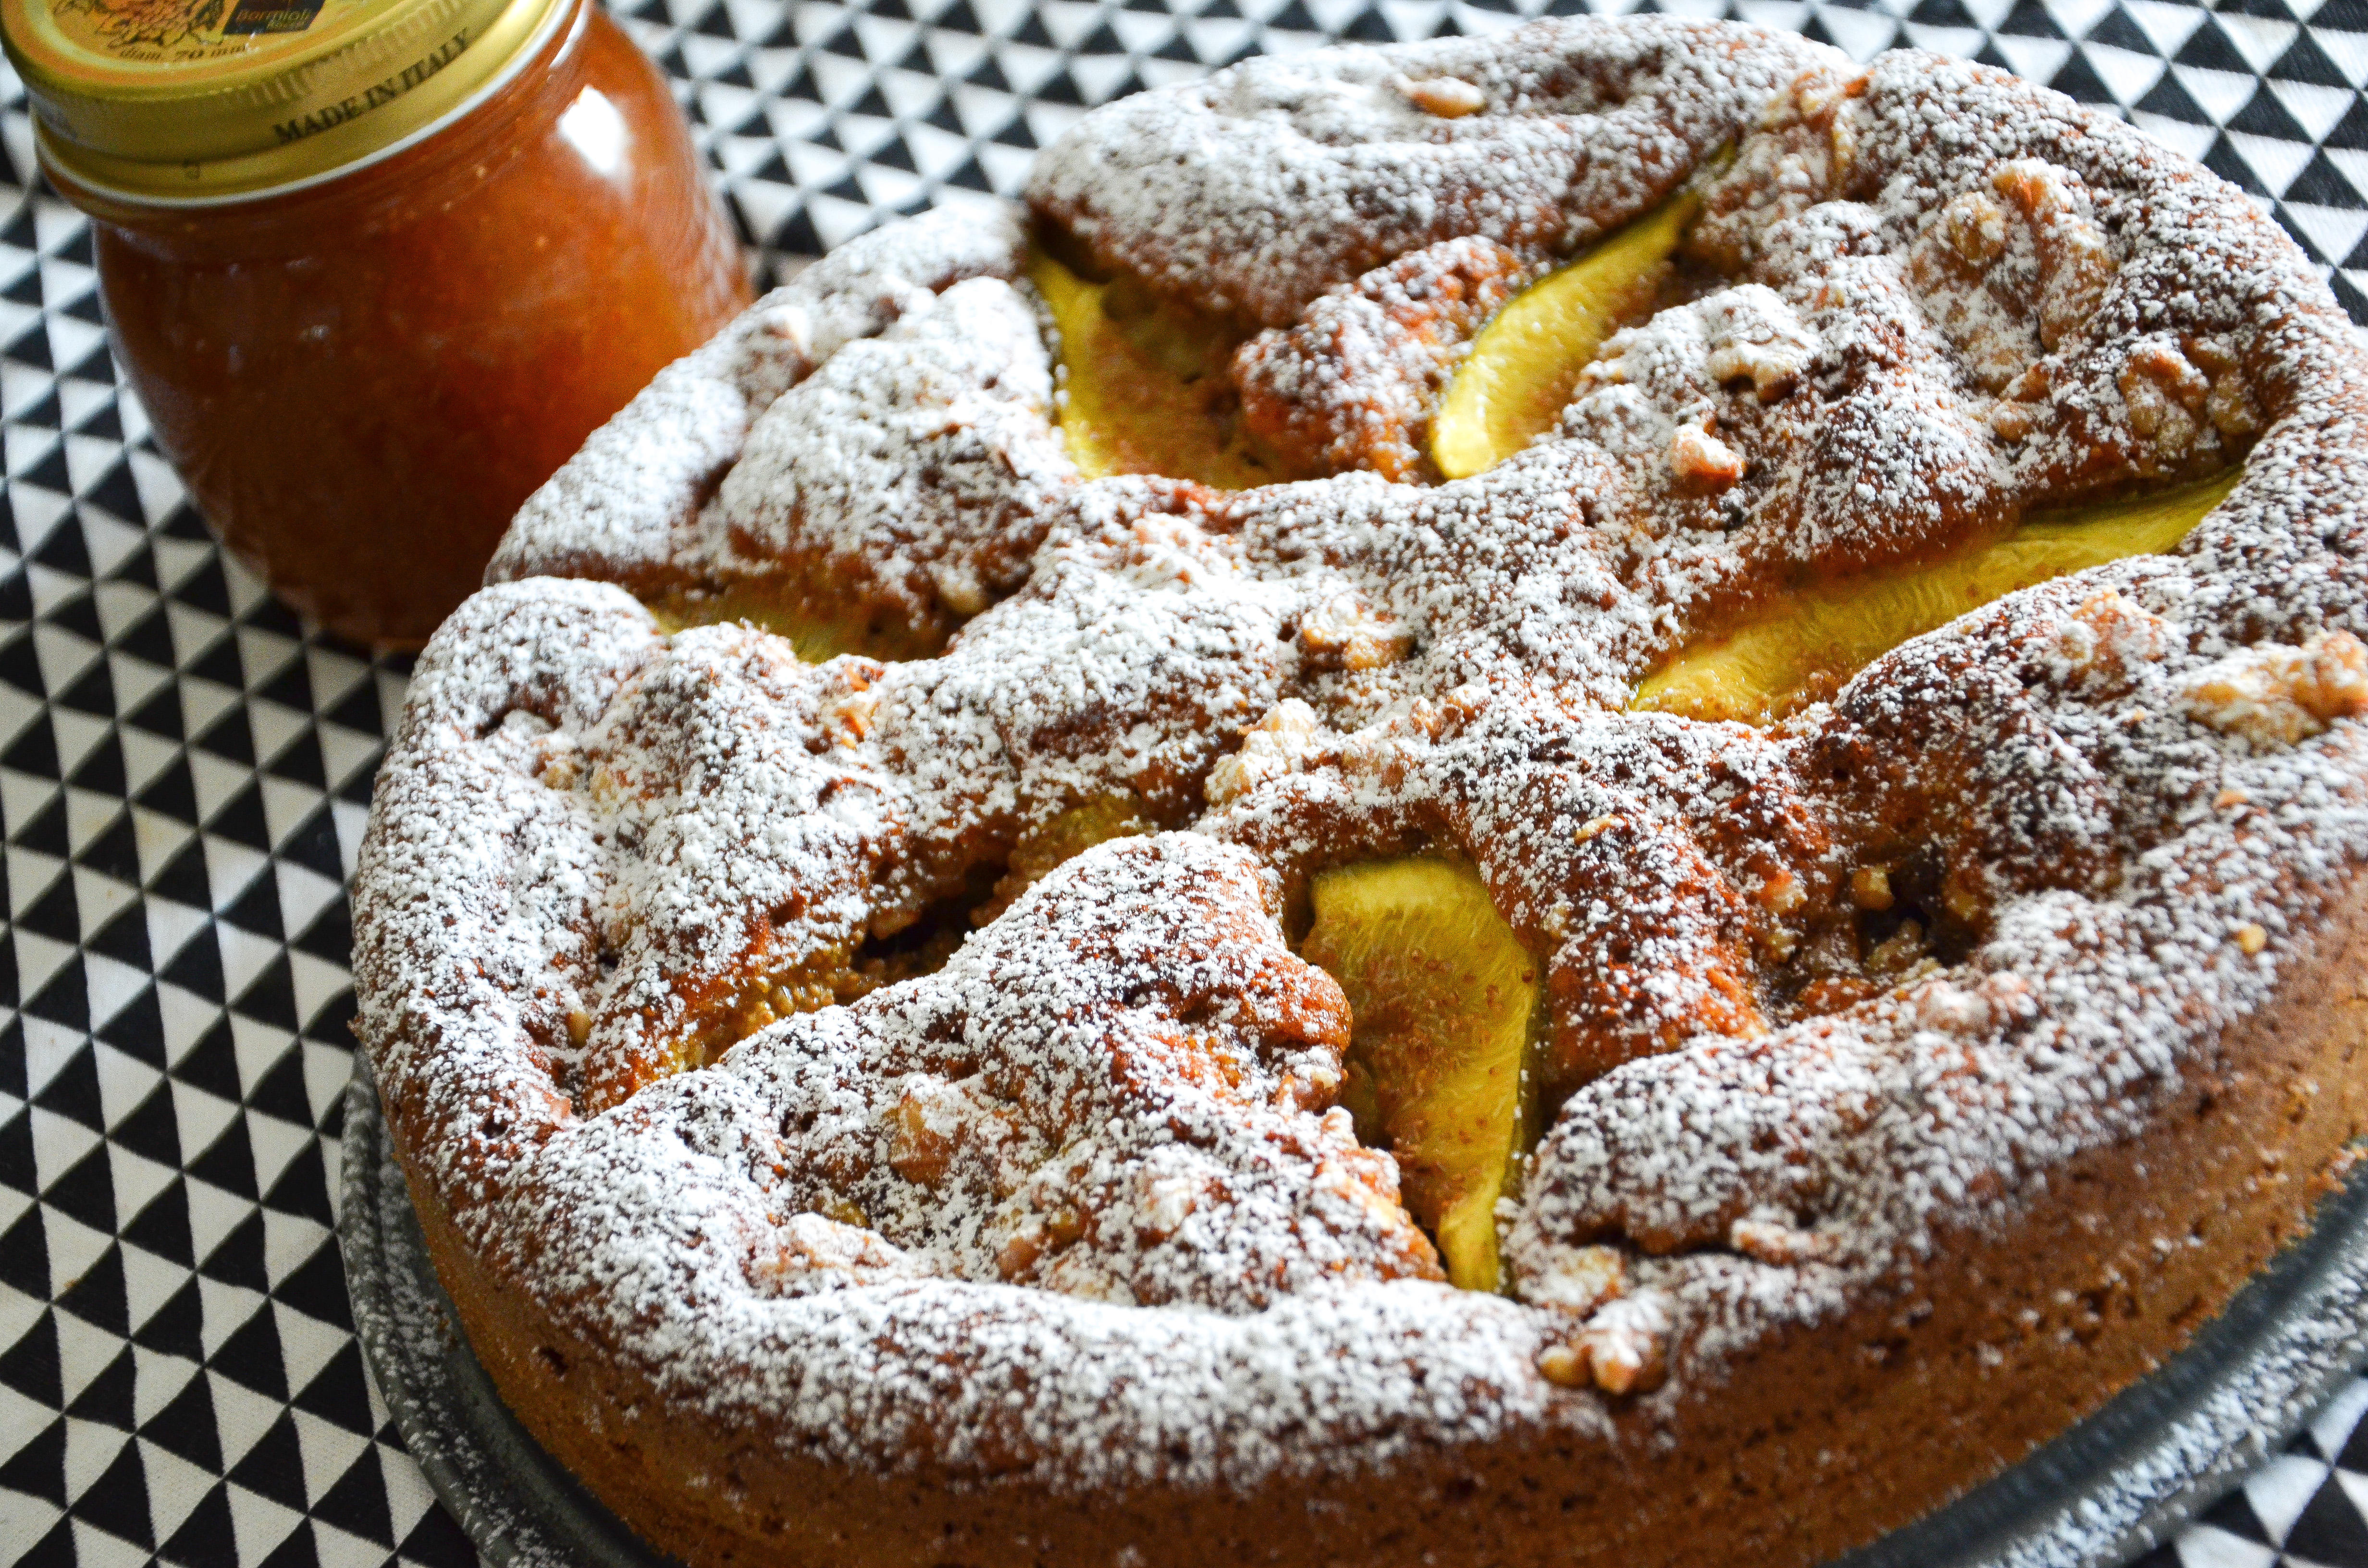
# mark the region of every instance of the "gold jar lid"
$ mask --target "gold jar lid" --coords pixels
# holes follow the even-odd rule
[[[0,0],[0,41],[27,85],[42,154],[69,177],[106,195],[131,201],[199,204],[235,199],[331,176],[426,134],[525,62],[568,10],[572,0]]]

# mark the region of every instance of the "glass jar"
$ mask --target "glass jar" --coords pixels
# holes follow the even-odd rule
[[[524,498],[662,367],[706,339],[749,299],[746,271],[666,82],[592,0],[0,0],[0,27],[31,95],[44,173],[94,221],[102,297],[117,354],[200,513],[285,602],[337,635],[359,642],[416,646],[476,585],[504,527]]]

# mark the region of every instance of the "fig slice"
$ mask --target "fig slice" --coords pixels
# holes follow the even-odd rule
[[[1123,474],[1162,475],[1225,489],[1246,489],[1276,483],[1286,477],[1239,429],[1237,392],[1225,370],[1241,335],[1220,321],[1193,319],[1177,307],[1155,301],[1129,279],[1090,282],[1040,248],[1031,252],[1027,273],[1050,308],[1061,339],[1063,401],[1057,422],[1070,459],[1088,480]]]
[[[1406,1208],[1437,1241],[1451,1282],[1464,1289],[1493,1291],[1499,1284],[1496,1210],[1533,1139],[1530,1062],[1544,1013],[1538,964],[1500,916],[1476,870],[1456,860],[1425,856],[1357,863],[1318,874],[1312,889],[1314,922],[1301,951],[1341,983],[1353,1013],[1344,1096],[1364,1141],[1395,1154]]]
[[[1524,449],[1535,437],[1554,427],[1584,369],[1617,327],[1649,308],[1670,277],[1673,256],[1702,199],[1691,187],[1613,233],[1584,256],[1537,281],[1513,298],[1480,332],[1443,394],[1434,418],[1430,455],[1440,472],[1451,481],[1476,474]]]
[[[1637,686],[1631,707],[1695,718],[1768,725],[1833,694],[1860,669],[1894,647],[2019,589],[2114,560],[2171,550],[2235,489],[2241,469],[2129,500],[2036,514],[2004,538],[1952,558],[1823,585],[1789,596],[1713,638],[1689,647]]]

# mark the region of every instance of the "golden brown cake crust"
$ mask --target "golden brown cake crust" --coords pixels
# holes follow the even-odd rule
[[[2177,1345],[2295,1229],[2361,1124],[2357,1002],[2368,901],[2368,361],[2304,256],[2237,193],[2123,127],[1999,74],[1903,51],[1861,70],[1798,39],[1648,18],[1543,23],[1497,38],[1260,62],[1093,114],[1047,155],[1030,195],[1046,240],[1252,335],[1237,360],[1321,477],[1232,494],[1159,476],[1085,477],[1062,446],[1055,356],[1019,212],[915,219],[844,247],[662,378],[528,506],[493,574],[424,657],[375,804],[356,894],[361,1027],[437,1263],[477,1351],[530,1428],[653,1541],[689,1562],[1815,1560],[1918,1515],[2088,1412]],[[1314,875],[1349,861],[1427,851],[1468,862],[1539,965],[1550,1012],[1536,1072],[1551,1119],[1499,1220],[1508,1293],[1456,1291],[1339,1097],[1350,1020],[1340,986],[1293,953]],[[2176,549],[2041,584],[1899,647],[1782,723],[1759,729],[1629,710],[1640,678],[1791,586],[1926,560],[2063,502],[2144,492],[2243,464],[2241,483]],[[1420,410],[1480,315],[1424,289],[1529,275],[1701,180],[1686,286],[1606,344],[1552,433],[1474,479],[1417,483]],[[740,608],[829,603],[839,656],[808,664]]]
[[[1113,1561],[1158,1563],[1616,1562],[1659,1568],[1707,1562],[1818,1562],[1906,1522],[2060,1432],[2173,1350],[2270,1256],[2298,1235],[2368,1124],[2368,888],[2355,888],[2298,969],[2291,1000],[2231,1032],[2220,1073],[2202,1075],[2141,1139],[2068,1163],[2009,1229],[1941,1237],[1933,1256],[1838,1321],[1756,1347],[1665,1425],[1636,1419],[1607,1448],[1522,1440],[1415,1460],[1387,1484],[1300,1484],[1212,1495],[1068,1497],[1019,1488],[982,1493],[920,1471],[886,1480],[779,1460],[735,1472],[746,1490],[719,1496],[698,1478],[750,1463],[737,1436],[618,1412],[663,1410],[645,1386],[615,1375],[592,1346],[537,1353],[568,1335],[478,1268],[444,1212],[423,1195],[422,1223],[471,1340],[523,1423],[646,1539],[688,1562],[1025,1564]],[[1487,1542],[1475,1555],[1471,1537],[1484,1517]]]

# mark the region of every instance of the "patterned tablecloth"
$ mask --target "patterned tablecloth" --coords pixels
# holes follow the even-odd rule
[[[7,928],[0,971],[0,1561],[111,1566],[160,1559],[193,1568],[473,1562],[473,1550],[432,1498],[363,1372],[334,1243],[339,1094],[351,1070],[346,894],[383,733],[402,703],[404,665],[365,661],[311,635],[214,548],[119,382],[103,340],[85,225],[37,182],[20,89],[0,66],[0,790]],[[764,271],[830,246],[894,212],[1015,190],[1035,153],[1087,107],[1262,51],[1497,29],[1538,13],[1542,0],[637,0],[630,27],[675,80]],[[1791,0],[1669,0],[1663,9],[1794,28],[1861,56],[1907,43],[1998,64],[2120,113],[2257,195],[2322,264],[2354,318],[2368,322],[2368,0],[2233,0],[2214,11],[2162,0],[1892,0],[1852,6]],[[2361,1382],[2148,1568],[2368,1563],[2368,1382]]]

